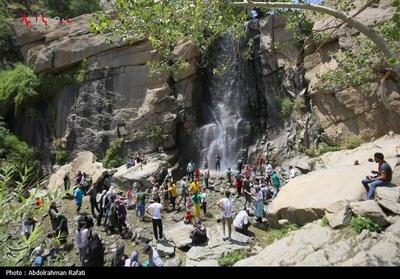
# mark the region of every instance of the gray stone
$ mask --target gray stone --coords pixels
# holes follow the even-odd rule
[[[350,203],[351,210],[352,210],[355,215],[361,216],[369,218],[379,225],[384,226],[389,225],[389,222],[387,221],[387,217],[386,215],[379,206],[376,201],[372,200],[366,200],[368,201],[354,202]]]
[[[329,224],[332,228],[336,228],[344,226],[347,226],[350,222],[352,214],[349,203],[346,201],[340,201],[327,208],[327,210],[325,216],[328,220]]]
[[[159,253],[161,257],[173,256],[175,253],[175,245],[173,242],[165,241],[159,241],[156,246],[156,248]]]
[[[180,249],[186,248],[192,242],[190,236],[190,232],[194,229],[192,225],[187,225],[183,223],[183,221],[177,223],[165,228],[164,231],[164,237],[170,241],[174,242],[177,248]]]

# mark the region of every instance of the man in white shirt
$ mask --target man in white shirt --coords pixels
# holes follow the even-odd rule
[[[223,235],[223,239],[224,241],[228,239],[230,243],[232,243],[231,234],[232,228],[231,230],[232,222],[232,202],[229,198],[231,193],[228,189],[227,191],[226,189],[225,194],[226,197],[218,201],[217,205],[222,211],[222,215]],[[225,225],[227,225],[228,229],[228,237],[225,237]]]
[[[154,236],[155,236],[156,241],[163,238],[163,232],[161,216],[162,204],[161,206],[159,197],[156,197],[151,205],[147,207],[146,212],[150,214],[152,218]]]
[[[248,227],[252,224],[248,221],[248,217],[249,213],[248,209],[243,209],[245,210],[241,210],[235,218],[233,222],[233,226],[234,226],[236,231],[245,235],[248,235]]]
[[[289,166],[289,175],[290,179],[294,178],[296,175],[296,170],[293,166]]]

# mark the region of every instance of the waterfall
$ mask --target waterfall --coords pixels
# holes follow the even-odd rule
[[[207,110],[204,110],[206,124],[198,129],[197,134],[200,151],[200,161],[197,165],[204,168],[204,158],[208,158],[210,170],[215,168],[215,158],[218,153],[221,157],[221,171],[225,171],[226,169],[235,165],[243,147],[245,138],[249,135],[250,125],[247,120],[248,108],[248,97],[251,92],[255,90],[247,77],[249,72],[247,62],[239,54],[236,41],[230,35],[224,35],[216,44],[213,50],[213,54],[216,58],[212,62],[214,68],[224,65],[228,65],[227,70],[220,76],[211,74],[206,85],[208,94]]]

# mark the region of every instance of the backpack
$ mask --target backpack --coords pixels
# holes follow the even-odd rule
[[[94,233],[91,230],[88,239],[87,250],[86,257],[85,266],[104,266],[104,254],[105,248],[98,234]]]

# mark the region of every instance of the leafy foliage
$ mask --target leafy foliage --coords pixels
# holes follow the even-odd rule
[[[357,233],[361,233],[364,230],[368,230],[374,232],[378,232],[382,230],[380,226],[370,219],[366,217],[358,216],[356,217],[352,217],[350,225]]]
[[[247,257],[247,254],[242,251],[235,251],[227,253],[225,256],[219,258],[218,261],[219,266],[225,267],[229,267],[234,265],[237,262]]]
[[[291,98],[287,97],[283,97],[285,98],[275,99],[275,103],[279,112],[279,115],[282,117],[288,117],[292,114],[294,107],[295,103],[294,102]]]
[[[26,143],[20,140],[7,129],[3,125],[0,121],[0,160],[4,160],[4,164],[9,165],[13,165],[18,169],[22,169],[24,165],[28,165],[38,167],[39,163],[36,159],[36,152],[33,148],[29,147]]]
[[[182,69],[185,64],[180,64],[179,60],[183,60],[181,56],[178,58],[174,56],[173,51],[174,47],[180,43],[190,40],[198,49],[202,58],[206,57],[207,51],[216,38],[230,30],[230,32],[239,36],[244,33],[243,22],[247,19],[246,10],[241,8],[236,8],[226,4],[225,1],[203,0],[183,0],[167,1],[147,0],[139,1],[117,0],[114,5],[116,12],[116,19],[111,19],[111,16],[104,13],[98,13],[95,20],[90,23],[91,30],[94,32],[110,32],[121,37],[130,42],[144,38],[148,38],[153,47],[159,53],[159,59],[149,65],[158,69],[171,70],[175,79],[178,75],[172,65],[178,63],[177,69]],[[136,33],[133,35],[132,30]]]
[[[163,126],[156,125],[158,126],[153,126],[148,128],[149,132],[147,137],[151,140],[157,145],[161,145],[168,137],[168,136],[164,131],[162,127]]]
[[[360,137],[356,135],[352,135],[354,136],[351,136],[342,141],[341,146],[340,144],[341,149],[353,149],[361,145],[362,141]]]
[[[329,226],[329,222],[326,216],[324,216],[321,220],[321,224],[324,228],[325,227]]]
[[[100,0],[87,0],[83,1],[79,0],[70,0],[66,1],[62,0],[44,0],[44,5],[49,11],[51,16],[55,17],[57,16],[61,18],[72,18],[83,14],[90,13],[100,10]]]
[[[267,239],[271,244],[274,240],[278,240],[286,236],[289,232],[297,230],[300,228],[297,224],[290,224],[282,228],[276,229],[272,229],[268,230],[267,235]]]
[[[33,248],[45,243],[45,235],[40,227],[40,220],[28,237],[19,234],[22,222],[29,217],[39,220],[44,216],[50,202],[60,199],[61,196],[59,192],[56,192],[43,197],[43,204],[39,208],[35,204],[35,200],[39,193],[38,188],[33,188],[29,183],[32,169],[26,167],[21,173],[13,165],[8,165],[0,169],[0,262],[2,266],[29,266],[32,260],[31,255]],[[28,188],[31,191],[27,192]]]
[[[106,154],[102,161],[103,165],[107,168],[113,168],[121,166],[124,163],[124,159],[122,157],[122,149],[124,141],[122,138],[118,138],[111,142],[109,149],[106,152]]]

